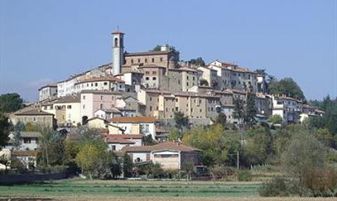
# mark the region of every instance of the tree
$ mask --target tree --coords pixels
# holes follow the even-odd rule
[[[227,118],[225,114],[220,112],[217,117],[215,121],[215,124],[218,124],[223,126],[224,128],[226,125],[226,118]]]
[[[225,163],[232,164],[234,159],[233,155],[236,155],[236,153],[239,149],[240,145],[240,137],[237,132],[229,130],[225,130],[221,125],[216,124],[206,128],[196,127],[184,133],[182,142],[184,143],[202,150],[202,158],[203,164],[211,166],[217,164],[223,164]]]
[[[200,79],[200,86],[207,86],[208,88],[209,84],[208,81],[204,79]]]
[[[271,81],[269,85],[269,92],[274,95],[286,95],[286,96],[298,99],[304,100],[305,98],[303,92],[297,83],[291,78],[284,78],[279,81],[275,80]]]
[[[325,128],[329,130],[329,132],[333,134],[333,135],[337,135],[337,123],[336,125],[337,119],[337,98],[334,100],[331,99],[330,96],[328,96],[324,98],[322,102],[318,102],[317,104],[320,108],[321,109],[325,111],[325,114],[322,116],[310,117],[309,119],[309,123],[310,127],[315,128]]]
[[[122,168],[123,166],[122,170],[123,168],[123,173],[124,177],[130,177],[132,175],[132,171],[133,165],[132,161],[129,155],[125,153],[123,157]]]
[[[193,65],[200,66],[205,66],[205,63],[202,57],[196,57],[198,58],[189,60],[189,63]]]
[[[271,134],[268,128],[262,127],[258,127],[250,129],[245,133],[245,142],[243,148],[242,147],[243,153],[243,157],[241,157],[242,161],[243,164],[247,166],[256,165],[258,164],[261,165],[265,163],[269,155],[271,155],[273,151],[272,148],[272,143],[273,143],[272,139]]]
[[[93,140],[91,141],[87,141],[83,144],[82,144],[76,157],[75,160],[77,164],[81,169],[83,174],[88,174],[90,179],[92,179],[95,172],[96,171],[98,171],[95,176],[99,176],[103,168],[103,172],[106,167],[106,163],[108,160],[107,151],[107,147],[106,143],[101,140]]]
[[[172,141],[176,141],[181,140],[183,136],[181,132],[176,128],[172,128],[170,131],[168,138],[168,140]]]
[[[157,144],[156,141],[153,140],[152,135],[146,135],[148,136],[143,136],[143,142],[145,146],[153,145]]]
[[[279,115],[273,115],[268,118],[268,122],[272,123],[273,124],[281,124],[283,120],[281,116]]]
[[[19,148],[21,144],[21,132],[25,129],[25,125],[21,122],[18,122],[14,127],[14,138],[13,145],[16,149],[20,149]]]
[[[238,98],[234,98],[234,101],[233,99],[234,106],[233,117],[239,120],[239,123],[241,123],[241,122],[244,117],[245,112],[244,109],[244,101],[242,99]]]
[[[42,127],[38,130],[41,134],[40,143],[40,148],[42,153],[41,158],[42,165],[47,166],[56,165],[60,165],[64,163],[64,144],[65,136],[64,136],[60,133],[51,129],[51,128]]]
[[[7,113],[13,112],[18,110],[22,108],[23,101],[20,96],[19,94],[15,93],[6,93],[8,94],[4,94],[0,95],[0,112]]]
[[[7,117],[1,112],[0,113],[0,147],[6,145],[9,139],[9,137],[8,136],[11,129],[11,124],[9,122]]]
[[[257,110],[256,111],[255,100],[255,94],[251,93],[248,93],[247,96],[247,102],[245,110],[244,119],[245,124],[249,126],[250,128],[256,122],[255,117]]]
[[[183,129],[184,128],[188,128],[189,124],[189,122],[188,117],[183,114],[185,113],[183,113],[179,111],[180,112],[175,112],[174,114],[174,118],[176,125],[175,124],[176,128],[178,128],[181,132]]]
[[[299,179],[300,183],[303,184],[305,178],[312,169],[320,168],[324,168],[326,164],[326,148],[322,144],[306,131],[301,130],[298,134],[293,136],[291,140],[289,145],[282,155],[282,165],[286,171],[286,172],[295,177]]]

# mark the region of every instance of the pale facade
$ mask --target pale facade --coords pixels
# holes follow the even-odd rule
[[[46,85],[42,87],[38,90],[39,92],[39,101],[43,101],[48,99],[52,99],[57,97],[57,86],[56,84],[54,85]]]
[[[78,82],[74,85],[75,87],[74,92],[77,93],[81,92],[83,90],[91,90],[110,91],[117,91],[121,92],[125,91],[125,85],[124,81],[114,77],[108,76],[106,77],[101,77],[86,79],[83,80]]]
[[[121,98],[121,94],[119,92],[103,91],[96,91],[90,90],[88,91],[82,91],[80,96],[81,100],[81,118],[86,117],[90,119],[90,118],[94,117],[94,113],[100,109],[111,109],[115,107],[117,99]]]

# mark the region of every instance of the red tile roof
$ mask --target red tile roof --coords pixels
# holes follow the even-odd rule
[[[137,117],[117,117],[110,119],[111,122],[116,123],[153,123],[158,121],[159,120],[153,117],[145,117],[139,116]]]
[[[125,152],[144,152],[161,151],[168,150],[172,151],[191,152],[195,151],[199,151],[198,149],[181,144],[174,142],[165,142],[150,146],[138,146],[126,147],[122,148],[122,151]]]

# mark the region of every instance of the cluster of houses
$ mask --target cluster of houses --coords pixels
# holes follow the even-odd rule
[[[188,158],[195,158],[195,164],[199,163],[196,156],[199,150],[176,143],[166,141],[169,132],[174,123],[174,113],[180,112],[187,116],[191,125],[211,125],[220,113],[224,113],[227,122],[235,124],[240,122],[233,116],[235,99],[240,99],[245,103],[249,92],[255,94],[257,116],[267,119],[270,115],[281,115],[283,123],[299,122],[312,115],[322,115],[322,111],[305,104],[300,100],[281,95],[277,96],[268,94],[266,76],[263,72],[253,71],[235,64],[216,60],[206,65],[201,66],[179,61],[179,52],[168,46],[162,46],[160,50],[130,53],[124,50],[124,33],[115,31],[112,35],[112,63],[102,65],[79,74],[73,75],[64,80],[43,86],[39,90],[39,101],[28,107],[11,114],[10,118],[13,124],[20,122],[70,130],[75,127],[81,125],[104,130],[104,138],[112,151],[123,151],[131,155],[134,162],[155,161],[161,163],[163,167],[181,169],[181,162]],[[143,136],[150,136],[160,143],[154,146],[143,146]],[[22,149],[29,150],[38,149],[24,145]],[[33,142],[33,140],[28,141],[23,139],[23,144]]]

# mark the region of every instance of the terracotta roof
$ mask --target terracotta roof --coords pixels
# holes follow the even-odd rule
[[[166,67],[154,64],[147,64],[143,65],[138,67],[139,68],[166,68]]]
[[[106,134],[105,137],[106,138],[124,139],[142,139],[144,135],[142,134]]]
[[[14,151],[12,152],[12,156],[24,157],[25,156],[35,156],[35,158],[38,154],[38,151],[27,150],[25,151]]]
[[[83,90],[82,89],[81,94],[86,93],[101,94],[110,94],[113,95],[111,94],[120,95],[123,93],[115,91],[101,90]]]
[[[77,102],[75,103],[80,103],[80,94],[75,94],[77,95],[70,95],[62,97],[61,97],[54,102],[55,103],[73,103]]]
[[[151,123],[156,122],[159,120],[153,117],[145,117],[139,116],[137,117],[117,117],[110,119],[111,122],[116,123]]]
[[[107,143],[126,144],[135,144],[135,142],[130,141],[126,139],[120,138],[105,138],[105,140]]]
[[[42,86],[37,90],[39,91],[44,88],[51,87],[57,88],[57,84],[49,84]]]
[[[171,71],[182,71],[193,72],[197,72],[201,70],[199,70],[187,67],[182,67],[180,68],[172,68],[168,70]]]
[[[122,151],[127,152],[154,152],[167,150],[174,151],[188,152],[199,151],[198,149],[181,144],[174,142],[165,142],[150,146],[140,146],[124,147],[123,146]]]
[[[142,52],[126,53],[123,55],[126,57],[135,56],[139,56],[154,55],[163,55],[168,54],[172,51],[148,51],[146,52]]]
[[[124,81],[115,77],[109,76],[105,76],[107,77],[96,77],[85,79],[82,80],[74,84],[77,85],[82,83],[91,82],[104,81],[117,82],[124,83]]]
[[[13,114],[17,115],[49,115],[54,116],[53,114],[45,112],[39,109],[31,109],[33,110],[22,111],[18,111]]]

